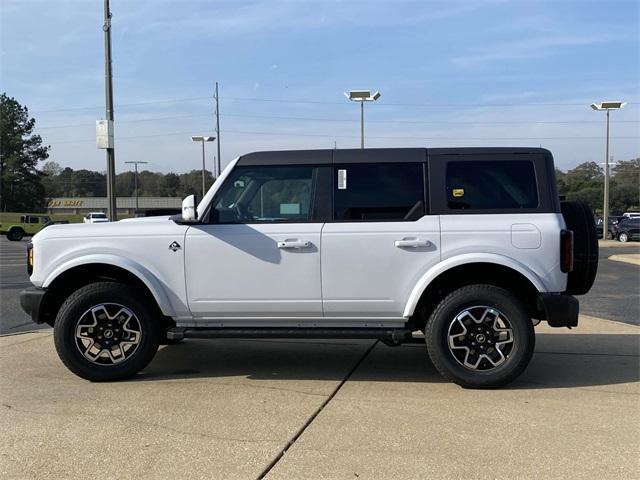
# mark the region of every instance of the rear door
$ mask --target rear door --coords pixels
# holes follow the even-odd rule
[[[420,149],[404,151],[390,150],[357,153],[337,150],[334,157],[333,176],[333,221],[325,225],[322,234],[322,284],[324,316],[347,319],[359,318],[400,320],[410,292],[423,273],[440,260],[439,217],[426,215],[427,208],[425,186],[425,151]],[[369,164],[367,154],[377,161]]]

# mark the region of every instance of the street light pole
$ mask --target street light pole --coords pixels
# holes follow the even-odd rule
[[[204,197],[206,191],[205,178],[205,142],[210,142],[214,141],[217,137],[209,136],[191,136],[192,141],[197,142],[202,142],[202,197]]]
[[[604,190],[603,207],[603,240],[606,240],[608,235],[609,200],[609,135],[610,113],[609,109],[607,109],[606,114],[606,137],[605,160]]]
[[[216,124],[217,146],[217,177],[219,177],[221,173],[221,169],[220,134],[219,108],[219,99],[218,86],[218,82],[216,82],[215,86],[216,114]]]
[[[366,90],[352,90],[348,92],[344,92],[344,95],[351,101],[360,102],[361,110],[360,114],[361,126],[361,148],[364,149],[364,102],[372,102],[377,100],[381,96],[380,92],[376,92],[372,95],[370,91]]]
[[[360,101],[361,109],[361,149],[364,149],[364,101]]]
[[[129,164],[134,164],[135,171],[134,178],[135,200],[135,208],[137,212],[139,208],[139,203],[138,199],[139,195],[138,190],[138,164],[146,164],[149,162],[143,161],[127,161],[124,163]]]
[[[622,108],[627,103],[620,101],[606,101],[598,104],[594,103],[590,105],[593,110],[599,111],[606,110],[606,134],[605,157],[604,187],[603,198],[603,238],[605,241],[608,234],[609,200],[609,146],[610,138],[609,134],[610,130],[610,110],[616,110]]]

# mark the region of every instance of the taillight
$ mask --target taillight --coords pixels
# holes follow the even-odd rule
[[[574,260],[573,235],[573,231],[569,230],[562,230],[560,234],[560,263],[561,271],[565,273],[569,273],[573,270]]]
[[[27,246],[27,269],[28,275],[31,275],[33,271],[34,260],[33,247],[33,246],[30,242]]]

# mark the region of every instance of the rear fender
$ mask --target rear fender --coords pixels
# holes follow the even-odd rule
[[[510,268],[527,278],[539,292],[544,292],[548,290],[540,278],[532,271],[524,265],[511,258],[496,254],[487,254],[465,254],[449,258],[437,264],[427,271],[418,281],[410,294],[405,306],[403,317],[408,318],[412,316],[424,291],[428,288],[432,281],[441,274],[452,268],[466,264],[481,263],[490,263],[499,265]]]

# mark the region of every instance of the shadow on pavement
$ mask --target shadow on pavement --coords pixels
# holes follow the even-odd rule
[[[151,365],[133,381],[160,381],[164,380],[240,376],[256,380],[342,380],[364,354],[371,342],[292,341],[284,340],[185,340],[182,344],[166,347],[159,351]],[[508,388],[522,389],[566,388],[614,385],[640,381],[639,336],[620,334],[568,334],[538,334],[536,351],[530,365],[521,377]],[[393,348],[379,343],[351,377],[350,381],[441,383],[445,382],[432,365],[423,345],[413,344]]]

